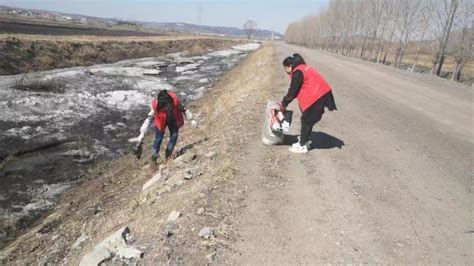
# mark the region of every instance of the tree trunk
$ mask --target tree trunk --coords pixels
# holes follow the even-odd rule
[[[371,51],[369,57],[369,59],[367,60],[372,61],[373,52],[374,52],[375,41],[377,33],[377,27],[379,26],[376,26],[376,29],[375,29],[372,37],[371,46],[370,45]]]
[[[435,73],[438,77],[439,76],[441,72],[442,66],[444,62],[446,50],[446,47],[449,40],[449,37],[454,18],[458,5],[458,0],[452,0],[451,3],[448,17],[443,32],[440,44],[439,51],[437,55],[435,69],[433,69],[437,72]]]
[[[382,29],[381,38],[381,44],[379,48],[378,49],[377,54],[377,58],[376,63],[379,64],[381,58],[382,52],[383,54],[384,41],[384,39],[385,41],[384,36],[386,25],[385,23]]]
[[[360,58],[363,59],[365,52],[366,46],[365,48],[367,38],[367,34],[365,34],[364,37],[361,49]]]
[[[417,48],[416,54],[412,68],[412,71],[415,71],[416,65],[420,55],[421,49],[421,45],[424,39],[424,37],[426,33],[427,28],[427,24],[425,24],[425,26],[423,30],[423,32],[418,43]]]
[[[399,67],[402,63],[402,61],[405,53],[406,47],[406,45],[408,41],[408,31],[404,34],[406,34],[402,46],[400,50],[398,65]]]
[[[389,40],[388,45],[391,45],[393,38],[394,33],[396,25],[394,23],[394,25],[391,32]],[[384,58],[382,63],[385,64],[386,62],[387,57],[388,53],[390,50],[391,49],[387,48],[385,53]]]
[[[465,60],[461,60],[457,62],[455,69],[451,78],[452,81],[459,81],[461,76],[462,69],[464,68],[465,64]]]

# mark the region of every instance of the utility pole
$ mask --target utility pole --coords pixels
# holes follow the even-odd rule
[[[202,19],[202,2],[201,0],[199,1],[198,14],[198,35],[201,35]]]

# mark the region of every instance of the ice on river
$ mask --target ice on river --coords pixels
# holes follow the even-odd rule
[[[120,91],[115,91],[103,93],[96,96],[101,99],[108,105],[113,108],[121,110],[128,110],[132,109],[136,106],[142,106],[146,104],[148,96],[138,91],[133,90],[129,91],[122,91],[118,90]]]
[[[233,46],[232,48],[239,51],[243,51],[244,52],[257,50],[260,46],[260,43],[247,43],[249,44],[239,45]]]
[[[38,213],[51,207],[55,196],[61,193],[75,181],[88,163],[99,158],[118,156],[128,152],[127,139],[137,135],[141,123],[148,113],[150,101],[160,89],[174,90],[184,100],[194,100],[202,97],[222,73],[231,69],[250,51],[257,49],[261,45],[252,43],[210,53],[200,56],[187,56],[184,52],[158,57],[125,60],[116,63],[47,71],[15,76],[0,76],[0,161],[19,150],[28,151],[22,155],[18,155],[11,164],[6,164],[0,172],[0,222],[7,215],[16,219],[27,217],[36,218]],[[36,90],[20,89],[16,86],[23,77],[32,82],[43,82],[61,85],[60,91],[42,87]],[[59,140],[42,141],[54,135],[65,136]],[[0,232],[4,230],[0,225]]]

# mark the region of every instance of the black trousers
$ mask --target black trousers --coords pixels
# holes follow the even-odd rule
[[[303,116],[301,118],[301,123],[300,140],[300,144],[301,146],[306,145],[311,138],[312,128],[313,130],[314,123],[309,123],[305,120]]]
[[[313,128],[316,123],[320,121],[324,113],[325,108],[328,108],[329,111],[337,110],[333,95],[331,91],[330,91],[324,95],[303,112],[301,118],[300,145],[305,145],[311,139],[311,135]]]

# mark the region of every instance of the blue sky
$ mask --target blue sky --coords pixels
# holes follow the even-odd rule
[[[243,21],[251,19],[257,22],[259,28],[273,30],[283,33],[289,23],[302,17],[316,12],[327,4],[328,0],[221,0],[108,0],[0,0],[0,4],[10,6],[41,9],[101,17],[128,19],[144,21],[167,22],[183,22],[199,24],[199,6],[201,6],[201,20],[204,25],[242,27]]]

